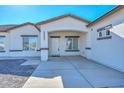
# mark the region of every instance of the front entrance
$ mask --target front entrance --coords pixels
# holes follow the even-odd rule
[[[60,56],[60,51],[59,53],[60,49],[60,37],[58,36],[51,36],[50,39],[51,44],[50,51],[50,53],[51,51],[50,56]]]

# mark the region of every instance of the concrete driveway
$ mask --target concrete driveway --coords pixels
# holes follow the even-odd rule
[[[82,88],[99,87],[124,87],[124,73],[122,73],[113,69],[107,67],[96,63],[92,61],[86,59],[82,57],[78,57],[74,56],[76,57],[51,57],[49,61],[47,62],[41,62],[30,78],[28,80],[23,87],[34,88],[34,87],[39,88],[46,88],[57,87],[62,88],[60,87],[69,88]]]

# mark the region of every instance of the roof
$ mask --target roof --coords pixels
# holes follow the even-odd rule
[[[0,25],[0,32],[7,32],[16,28],[17,28],[27,25],[34,25],[32,26],[37,27],[35,28],[39,31],[41,30],[36,26],[39,25],[40,25],[55,21],[59,19],[61,19],[67,17],[71,17],[81,21],[84,22],[88,23],[87,27],[89,27],[93,25],[107,17],[113,14],[119,10],[123,8],[124,8],[124,5],[120,5],[116,7],[110,11],[100,17],[95,20],[96,21],[91,22],[85,19],[79,17],[71,14],[67,14],[60,16],[49,19],[41,22],[36,23],[36,25],[32,23],[28,22],[23,24],[17,25]]]
[[[40,25],[44,24],[55,21],[59,19],[61,19],[67,17],[71,17],[78,20],[85,22],[89,24],[91,22],[87,20],[74,15],[70,14],[66,14],[64,15],[55,17],[41,22],[39,22],[35,25]]]
[[[32,25],[39,31],[41,30],[35,25],[33,23],[27,22],[28,23],[24,23],[19,25],[0,25],[0,32],[7,32],[14,29],[27,25]]]
[[[0,25],[0,32],[4,32],[6,30],[14,27],[18,25]]]
[[[7,32],[14,29],[27,25],[32,25],[36,27],[36,30],[37,28],[40,32],[40,29],[36,26],[39,25],[44,24],[55,21],[56,20],[61,19],[67,17],[71,17],[81,21],[85,22],[89,24],[91,22],[89,21],[84,19],[71,14],[68,14],[64,15],[52,18],[38,23],[36,25],[32,23],[29,22],[18,25],[0,25],[0,32]]]
[[[116,7],[105,14],[98,18],[94,21],[88,24],[87,27],[89,27],[93,25],[107,17],[113,14],[119,10],[123,8],[124,8],[124,5],[120,5]]]

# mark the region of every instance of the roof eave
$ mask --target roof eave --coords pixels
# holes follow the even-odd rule
[[[44,21],[36,23],[36,25],[41,25],[55,21],[59,19],[60,19],[70,16],[71,17],[79,20],[85,22],[89,24],[91,22],[89,21],[74,15],[70,14],[66,14],[64,15],[58,16]]]
[[[7,32],[14,29],[27,25],[32,25],[39,31],[41,30],[34,24],[29,22],[25,22],[27,23],[24,23],[20,25],[18,25],[14,27],[10,28],[6,30],[3,31],[6,32]]]
[[[88,24],[87,27],[90,27],[94,25],[98,22],[102,20],[108,16],[113,14],[117,11],[123,8],[124,8],[124,6],[122,5],[120,5],[116,7],[110,11],[98,18],[94,21]]]

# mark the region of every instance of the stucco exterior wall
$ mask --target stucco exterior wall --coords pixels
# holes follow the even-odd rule
[[[0,52],[0,57],[4,57],[7,56],[5,57],[9,56],[9,44],[10,46],[9,37],[9,33],[2,32],[1,31],[0,36],[5,36],[5,52]]]
[[[50,36],[60,36],[59,40],[60,38],[60,44],[59,42],[60,46],[59,44],[60,48],[60,52],[59,50],[60,53],[60,56],[70,56],[71,55],[72,56],[77,55],[86,56],[86,49],[85,51],[86,43],[86,33],[84,32],[78,32],[74,31],[76,32],[72,31],[60,31],[56,32],[57,31],[49,33],[49,48],[51,48],[51,45],[50,38],[51,40]],[[78,41],[78,48],[80,50],[75,52],[73,51],[74,52],[70,51],[72,52],[67,51],[69,52],[65,51],[66,49],[66,40],[65,36],[79,36]],[[50,50],[52,49],[49,49],[49,54],[50,56],[51,52]]]
[[[124,53],[124,36],[123,32],[124,34],[123,28],[124,30],[124,9],[121,9],[121,10],[108,17],[101,21],[89,28],[91,35],[91,48],[92,46],[91,55],[90,53],[89,58],[101,63],[102,64],[106,65],[119,70],[124,72],[124,55],[123,57]],[[97,40],[98,35],[97,30],[98,29],[105,26],[110,25],[108,24],[112,24],[113,26],[111,30],[110,28],[112,38],[111,39]],[[93,29],[92,31],[90,30]]]
[[[48,33],[58,31],[58,32],[65,31],[71,32],[68,34],[72,34],[72,31],[73,33],[74,31],[73,35],[74,33],[83,32],[81,33],[85,32],[83,33],[87,32],[86,33],[88,32],[86,25],[89,24],[80,20],[78,20],[69,16],[68,17],[60,18],[62,19],[54,20],[54,21],[39,25],[38,24],[39,29],[40,27],[41,33],[42,38],[41,47],[43,47],[43,49],[46,49],[48,46],[50,49],[49,43],[46,42],[49,40],[45,39],[44,41],[43,37],[45,36],[46,38],[48,35]],[[86,54],[84,50],[84,45],[82,46],[78,45],[82,48],[80,48],[80,52],[66,52],[65,54],[65,50],[64,47],[65,47],[63,42],[65,42],[63,36],[64,38],[64,33],[62,36],[61,43],[62,41],[62,45],[59,45],[63,48],[60,50],[60,54],[61,56],[64,55],[62,56],[67,55],[65,56],[70,55],[79,55],[86,56]],[[44,57],[50,54],[51,53],[47,50],[41,50],[41,60],[45,60],[43,59],[45,58],[46,61],[48,59],[46,58]],[[86,40],[84,35],[82,38],[82,45],[85,41],[83,40]]]
[[[79,31],[83,32],[81,31],[86,31],[87,27],[86,29],[86,26],[88,23],[83,22],[70,17],[66,17],[66,18],[61,19],[45,24],[44,24],[40,26],[42,32],[43,31],[48,31],[48,32],[52,31],[65,30],[70,30]]]
[[[23,56],[21,57],[26,56],[40,56],[40,51],[23,51],[23,39],[21,35],[36,35],[38,36],[37,41],[37,50],[41,49],[40,48],[40,33],[36,28],[31,25],[27,25],[16,29],[14,29],[10,31],[5,33],[0,33],[1,34],[3,35],[4,34],[6,35],[5,45],[6,49],[5,47],[6,51],[5,49],[6,52],[0,52],[0,56],[13,57],[18,57]],[[21,51],[18,51],[19,50]]]
[[[14,30],[10,32],[10,41],[11,39],[10,44],[11,42],[10,46],[10,50],[23,50],[23,39],[21,35],[37,35],[38,36],[37,41],[37,50],[41,49],[40,48],[40,32],[34,27],[30,25],[25,26],[21,27],[22,28],[14,29]],[[18,52],[10,52],[10,56],[40,56],[40,51],[20,51]]]

